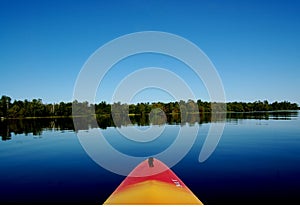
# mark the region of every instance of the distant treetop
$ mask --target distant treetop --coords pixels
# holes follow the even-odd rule
[[[167,114],[189,113],[196,112],[202,113],[211,112],[212,108],[216,111],[239,112],[271,111],[286,110],[299,110],[298,104],[288,102],[288,101],[268,103],[268,101],[242,102],[214,103],[199,100],[195,101],[191,100],[185,101],[182,100],[168,103],[157,102],[153,103],[147,103],[127,104],[118,102],[118,103],[109,104],[103,101],[97,104],[90,104],[87,102],[80,102],[76,101],[67,103],[61,102],[57,104],[46,104],[42,102],[42,99],[34,99],[29,102],[26,98],[24,101],[16,100],[12,102],[10,97],[3,95],[0,100],[0,118],[15,118],[38,117],[50,117],[61,116],[63,117],[72,116],[72,104],[80,105],[75,109],[80,109],[79,111],[75,111],[75,114],[83,115],[94,114],[101,115],[103,114],[110,115],[112,107],[119,110],[127,110],[129,114],[135,115],[144,114],[149,114],[153,108],[159,108]]]

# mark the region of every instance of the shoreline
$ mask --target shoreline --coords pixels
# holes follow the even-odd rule
[[[74,115],[68,116],[58,116],[32,117],[0,117],[1,121],[8,120],[21,120],[40,119],[56,119],[71,118],[69,119],[78,118],[83,118],[87,117],[96,116],[96,118],[106,117],[110,117],[112,115],[110,114],[92,114],[88,115],[80,115],[72,116]],[[300,111],[299,109],[297,110],[282,110],[262,111],[255,111],[239,112],[233,111],[220,112],[218,111],[213,113],[218,114],[242,114],[261,113],[271,113],[290,112],[296,112]],[[194,112],[192,113],[185,113],[185,115],[211,114],[213,112]],[[133,113],[127,115],[130,117],[147,115],[148,117],[150,113],[136,114],[131,114]],[[167,116],[180,115],[182,114],[180,113],[168,113]]]

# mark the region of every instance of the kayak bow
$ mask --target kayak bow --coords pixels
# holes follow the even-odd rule
[[[118,187],[103,204],[203,204],[182,181],[178,178],[174,172],[163,163],[158,160],[153,158],[149,158],[138,165],[124,180]]]

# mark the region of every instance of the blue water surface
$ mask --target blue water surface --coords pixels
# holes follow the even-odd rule
[[[183,159],[171,168],[195,194],[206,204],[300,204],[298,197],[300,193],[300,122],[299,115],[287,119],[278,117],[265,119],[230,119],[224,120],[225,126],[224,132],[216,149],[206,162],[201,163],[197,160],[209,128],[212,123],[175,125],[164,125],[165,130],[158,138],[150,142],[141,143],[126,139],[112,126],[105,129],[100,129],[113,147],[122,153],[134,156],[152,156],[168,148],[174,141],[181,127],[200,127],[196,140],[191,149]],[[0,204],[102,204],[122,181],[125,177],[106,170],[93,161],[87,154],[81,145],[74,130],[44,128],[40,134],[35,135],[31,133],[12,134],[11,139],[0,141]],[[145,126],[126,126],[130,127],[140,127],[143,131]]]

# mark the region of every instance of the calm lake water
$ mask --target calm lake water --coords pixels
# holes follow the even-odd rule
[[[165,130],[158,139],[150,142],[128,144],[112,124],[109,118],[98,121],[101,132],[111,138],[110,143],[117,149],[126,154],[137,156],[150,156],[167,148],[174,140],[181,127],[191,127],[199,126],[199,133],[193,146],[186,156],[176,165],[171,168],[199,198],[205,204],[300,204],[299,198],[300,192],[300,119],[298,111],[290,112],[246,114],[227,114],[227,119],[222,120],[225,124],[225,128],[219,144],[209,159],[202,163],[198,162],[199,153],[211,123],[209,117],[202,119],[200,123],[191,123],[180,125],[178,120],[168,119]],[[125,177],[108,171],[98,165],[86,154],[77,137],[77,133],[81,130],[88,134],[97,127],[86,121],[86,127],[78,131],[74,130],[73,122],[69,119],[38,119],[34,120],[8,120],[0,121],[0,167],[0,204],[102,204],[121,182]],[[135,120],[136,126],[121,126],[125,129],[130,127],[147,128],[147,121]]]

